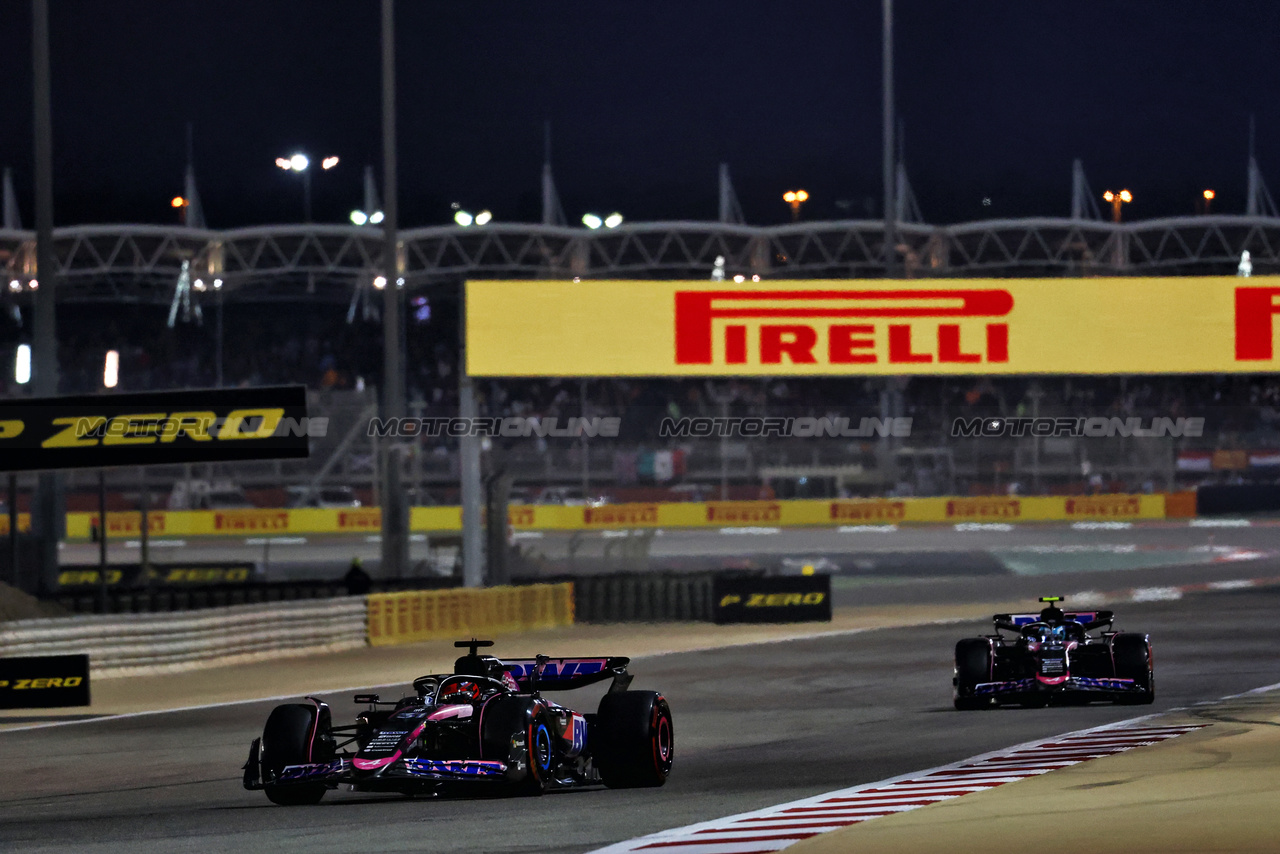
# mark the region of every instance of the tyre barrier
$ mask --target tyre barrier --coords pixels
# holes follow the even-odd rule
[[[84,615],[66,618],[22,620],[0,624],[0,657],[88,653],[94,677],[134,675],[158,670],[177,671],[258,659],[344,650],[366,646],[367,605],[364,597],[346,597],[323,600],[210,608],[195,614]]]
[[[584,623],[697,621],[710,622],[714,620],[713,583],[718,573],[709,572],[623,573],[573,577],[576,622]]]

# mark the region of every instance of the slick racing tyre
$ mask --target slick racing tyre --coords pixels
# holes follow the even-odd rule
[[[981,683],[990,682],[993,667],[991,643],[981,638],[968,638],[958,641],[955,650],[955,660],[954,705],[957,710],[973,710],[989,708],[991,704],[990,698],[974,696],[975,686]]]
[[[548,789],[554,773],[554,740],[544,712],[538,711],[527,726],[526,741],[528,752],[528,773],[524,780],[517,784],[517,790],[520,794],[537,796],[542,794]]]
[[[484,759],[497,759],[508,763],[514,767],[517,762],[523,762],[528,766],[525,776],[512,782],[516,794],[539,795],[546,791],[554,774],[556,759],[554,751],[555,741],[540,705],[526,697],[496,697],[485,707],[481,735],[481,754]],[[525,748],[523,756],[513,744],[513,738],[518,734],[522,735]]]
[[[273,802],[282,805],[306,805],[319,803],[328,788],[323,784],[289,784],[273,785],[267,781],[276,779],[285,767],[326,760],[332,757],[324,755],[324,746],[332,744],[327,713],[319,716],[317,706],[310,704],[290,704],[277,706],[270,715],[263,731],[260,759],[263,774],[265,795]]]
[[[659,693],[644,691],[626,691],[606,694],[602,699],[595,720],[595,732],[588,736],[595,765],[605,785],[611,788],[656,787],[664,784],[672,767],[674,752],[674,734],[672,716],[666,700]]]
[[[1112,644],[1116,678],[1133,679],[1140,690],[1133,693],[1120,694],[1117,698],[1117,703],[1130,705],[1151,704],[1154,700],[1154,671],[1150,643],[1143,634],[1121,634],[1114,637]]]

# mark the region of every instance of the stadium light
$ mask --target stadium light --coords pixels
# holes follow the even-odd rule
[[[493,219],[493,214],[488,210],[482,210],[478,213],[474,215],[467,211],[461,209],[455,204],[454,222],[461,227],[468,227],[472,225],[481,226],[489,224]]]
[[[1113,221],[1117,223],[1121,222],[1121,207],[1123,203],[1128,203],[1132,201],[1133,197],[1132,193],[1125,188],[1118,193],[1108,190],[1103,195],[1104,200],[1112,204],[1113,210]]]
[[[1216,196],[1215,190],[1210,189],[1206,189],[1203,191],[1204,207],[1204,213],[1207,215],[1210,211],[1211,202]]]
[[[181,196],[175,196],[171,201],[171,206],[174,208],[182,208],[188,205],[187,200]]]
[[[27,384],[31,378],[31,348],[29,344],[22,343],[18,346],[15,357],[15,366],[14,373],[16,382],[23,385]]]
[[[358,226],[368,225],[377,225],[383,222],[385,215],[383,211],[379,210],[369,213],[359,210],[353,210],[349,216],[352,223]]]
[[[591,213],[583,214],[582,223],[590,229],[594,230],[603,227],[612,229],[618,227],[623,223],[624,219],[623,215],[617,212],[615,212],[604,217]]]
[[[804,189],[786,191],[783,195],[784,201],[790,205],[792,211],[793,221],[798,221],[800,213],[801,205],[809,199],[809,194]]]
[[[384,276],[379,275],[375,277],[373,281],[373,285],[375,288],[380,290],[385,289],[387,281]]]
[[[303,177],[304,191],[304,222],[311,222],[311,170],[309,169],[311,162],[308,156],[300,152],[294,154],[287,158],[279,157],[275,159],[275,164],[281,169],[299,174]],[[327,156],[321,162],[321,168],[325,171],[330,170],[339,163],[339,158],[335,156]]]
[[[115,350],[111,350],[106,353],[104,364],[103,383],[105,388],[115,388],[118,383],[119,361],[119,353]]]

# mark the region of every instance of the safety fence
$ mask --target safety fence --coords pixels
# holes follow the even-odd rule
[[[327,600],[223,607],[192,614],[161,614],[107,615],[17,621],[0,624],[0,657],[88,653],[95,676],[123,676],[163,669],[176,671],[257,658],[339,651],[365,646],[367,607],[363,598],[346,597]]]
[[[1054,522],[1161,519],[1196,515],[1195,493],[1020,497],[1016,496],[777,500],[607,504],[598,506],[510,505],[507,517],[514,530],[586,530],[754,526],[829,526],[894,523],[955,523],[973,521]],[[147,514],[148,534],[157,537],[234,536],[261,537],[319,534],[375,534],[381,530],[380,508],[312,509],[248,509],[201,511],[157,511]],[[456,532],[461,530],[461,508],[453,506],[411,508],[410,527],[414,532]],[[141,514],[135,511],[107,512],[106,517],[108,538],[138,538],[141,533]],[[97,525],[96,513],[68,513],[67,536],[72,539],[88,539]],[[6,530],[6,517],[0,516],[0,535]]]

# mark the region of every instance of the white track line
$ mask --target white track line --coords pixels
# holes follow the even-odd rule
[[[832,792],[760,810],[668,830],[601,848],[591,854],[619,854],[644,851],[669,851],[684,854],[738,854],[778,851],[804,839],[865,821],[910,810],[1039,775],[1095,758],[1153,744],[1208,726],[1203,724],[1179,726],[1140,726],[1153,716],[1146,716],[1030,742],[939,767]],[[1025,759],[1012,767],[1008,764],[1015,755]],[[1063,749],[1074,749],[1074,754],[1063,754]],[[1039,761],[1026,759],[1043,755]]]

